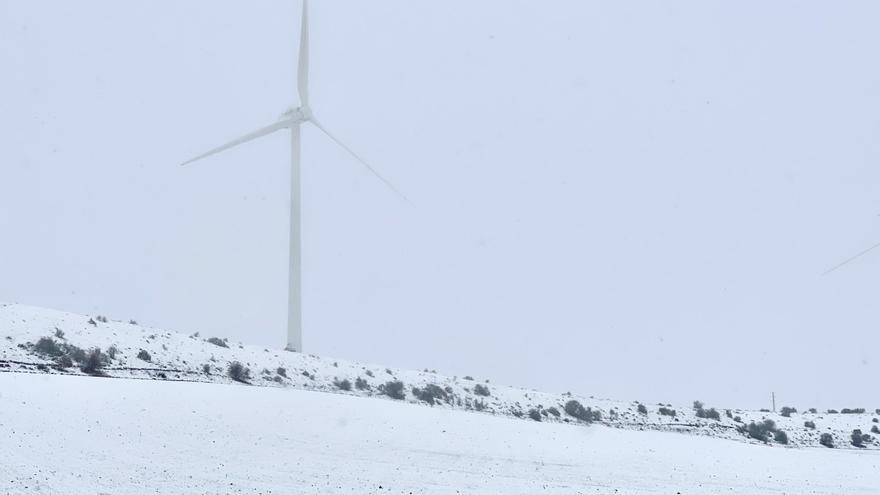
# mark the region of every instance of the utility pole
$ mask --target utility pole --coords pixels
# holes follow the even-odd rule
[[[775,414],[776,412],[776,407],[775,392],[771,392],[772,406],[772,410]]]

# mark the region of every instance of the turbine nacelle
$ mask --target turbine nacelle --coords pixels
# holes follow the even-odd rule
[[[289,109],[280,116],[280,120],[288,120],[292,123],[296,123],[308,121],[312,119],[312,113],[311,109],[307,106],[301,106],[301,107]]]

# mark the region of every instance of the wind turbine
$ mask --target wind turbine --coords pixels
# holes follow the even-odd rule
[[[300,129],[303,124],[311,123],[350,154],[392,190],[406,200],[406,197],[357,154],[332,134],[316,119],[309,105],[308,81],[309,77],[308,22],[308,0],[304,0],[303,3],[297,86],[301,106],[284,113],[277,122],[254,131],[184,162],[183,166],[283,129],[290,130],[291,172],[289,255],[288,333],[287,350],[302,352],[301,263],[301,205],[300,182]]]

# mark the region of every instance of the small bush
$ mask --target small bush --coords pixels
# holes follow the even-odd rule
[[[401,400],[405,399],[404,384],[400,381],[390,381],[380,386],[381,392],[385,395],[392,398],[397,400]]]
[[[647,415],[648,413],[648,411],[645,405],[643,404],[639,404],[637,408],[639,414]]]
[[[209,364],[203,364],[202,368],[204,373],[208,375],[212,374],[211,373],[211,368]]]
[[[778,430],[774,432],[774,440],[778,443],[786,445],[790,442],[789,441],[787,435],[784,431],[780,430]]]
[[[85,373],[93,375],[100,375],[105,359],[100,349],[98,348],[93,348],[87,355],[80,369]]]
[[[854,409],[844,408],[840,411],[842,415],[843,414],[863,414],[867,411],[863,408],[856,408]]]
[[[149,353],[145,350],[141,349],[138,354],[137,358],[146,362],[151,362],[151,357]]]
[[[820,444],[828,448],[834,448],[834,444],[832,435],[828,433],[823,433],[820,437]]]
[[[523,413],[521,410],[517,409],[511,409],[510,411],[512,415],[518,418],[522,418],[524,414]]]
[[[137,321],[133,319],[130,319],[129,322],[130,325],[137,325]]]
[[[781,411],[781,415],[784,417],[790,417],[792,413],[797,413],[797,409],[790,407],[785,406],[787,407],[782,407]]]
[[[553,416],[558,418],[560,415],[560,411],[555,407],[551,407],[546,410]]]
[[[54,357],[63,354],[62,350],[58,345],[55,340],[49,337],[43,337],[38,340],[38,342],[34,345],[33,350],[39,354],[46,356],[50,356]]]
[[[725,410],[725,414],[727,418],[733,419],[733,415],[730,409],[726,409],[728,410]]]
[[[355,382],[355,386],[357,390],[369,390],[372,388],[371,387],[367,381],[360,377],[358,377]]]
[[[56,363],[58,367],[63,368],[69,368],[73,366],[73,363],[70,357],[66,355],[63,355],[56,359]]]
[[[87,357],[86,351],[74,345],[70,344],[64,344],[63,349],[64,353],[70,357],[74,362],[80,364],[84,363]]]
[[[348,379],[344,379],[340,381],[338,380],[334,380],[334,385],[339,389],[345,391],[350,391],[352,386],[350,381]]]
[[[675,417],[676,417],[676,410],[665,407],[660,407],[658,410],[659,413],[664,416]]]
[[[476,384],[474,387],[474,392],[476,395],[483,396],[490,396],[490,391],[488,387],[481,384]]]
[[[702,402],[697,400],[693,402],[693,409],[696,411],[703,409],[704,405]]]
[[[871,432],[875,434],[880,434],[880,427],[879,429],[877,425],[872,425]]]
[[[743,421],[741,417],[739,416],[735,416],[733,419],[734,422],[739,423],[743,423]]]
[[[700,418],[707,419],[712,419],[720,422],[720,414],[715,408],[711,408],[707,410],[701,408],[696,410],[696,416]]]
[[[207,342],[220,347],[227,348],[228,348],[227,342],[222,339],[215,337],[211,337],[206,340]]]
[[[229,364],[227,371],[227,374],[232,380],[243,383],[248,383],[251,378],[250,370],[239,362],[238,361],[234,361]]]
[[[541,422],[542,418],[541,414],[538,410],[533,408],[528,411],[529,418],[535,421]]]
[[[282,377],[287,378],[287,374],[286,369],[282,367],[278,367],[276,371],[277,375],[278,375]]]
[[[434,384],[430,384],[421,389],[413,387],[412,391],[413,395],[418,399],[427,403],[433,406],[436,401],[443,400],[448,401],[448,394],[445,390]]]
[[[478,411],[484,411],[487,407],[484,401],[481,399],[482,400],[474,401],[474,409]]]
[[[828,409],[827,412],[827,414],[838,414],[839,412],[837,410],[833,409]]]
[[[65,332],[58,328],[55,328],[55,337],[59,339],[64,339]]]
[[[860,429],[853,429],[851,436],[851,444],[856,447],[863,448],[864,446],[864,440],[862,432]]]
[[[366,370],[365,374],[370,377],[374,377],[374,375],[372,371],[370,370]]]
[[[601,420],[602,416],[600,411],[593,411],[591,408],[582,406],[577,400],[570,400],[565,404],[564,409],[567,414],[579,420],[589,423]]]
[[[775,423],[771,420],[765,420],[760,423],[751,422],[746,428],[749,437],[767,443],[769,442],[769,438],[777,431]]]
[[[115,359],[118,352],[118,348],[114,345],[112,345],[107,349],[106,353],[107,357],[111,360]]]
[[[805,421],[804,425],[806,428],[815,430],[816,428],[816,426],[814,422],[812,421]]]
[[[812,414],[817,414],[817,409],[815,408],[810,408],[809,411]]]

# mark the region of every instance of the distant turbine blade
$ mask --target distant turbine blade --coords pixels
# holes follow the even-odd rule
[[[312,116],[309,120],[319,129],[327,135],[332,140],[346,151],[363,165],[388,187],[403,199],[408,202],[410,202],[408,198],[363,159],[341,141],[332,134],[313,117]]]
[[[821,275],[826,275],[850,263],[874,250],[880,247],[880,243],[877,243],[840,263],[829,269]]]
[[[236,146],[258,138],[284,128],[290,127],[294,122],[291,120],[283,120],[273,124],[259,129],[251,133],[245,135],[230,142],[193,158],[181,164],[184,165],[194,162]]]
[[[298,90],[300,98],[300,106],[307,107],[308,103],[309,53],[308,8],[308,0],[303,0],[301,35],[298,69]]]

